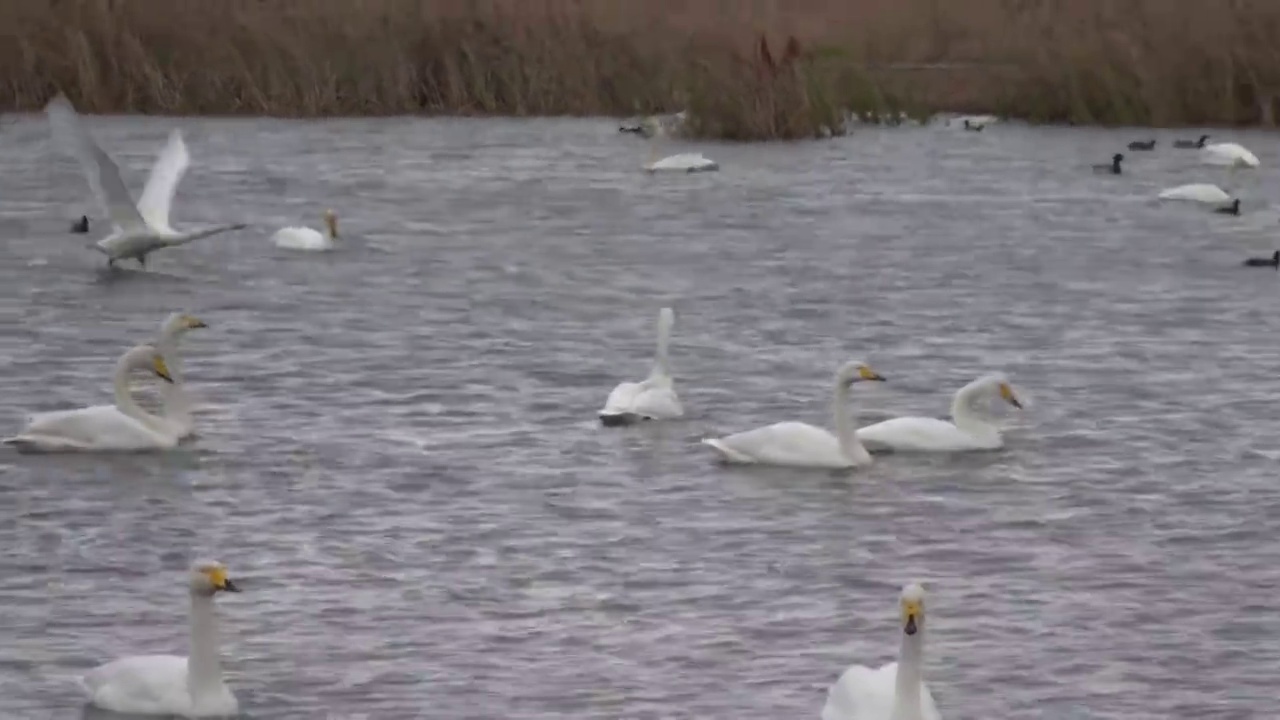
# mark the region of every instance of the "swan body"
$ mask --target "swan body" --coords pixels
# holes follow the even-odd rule
[[[836,433],[801,422],[782,422],[718,438],[705,438],[701,442],[712,448],[723,462],[734,464],[757,464],[809,468],[846,469],[870,464],[873,460],[854,432],[848,409],[848,397],[851,385],[860,381],[884,381],[883,377],[874,372],[869,366],[859,362],[848,362],[836,372],[832,412]]]
[[[172,382],[164,358],[155,347],[143,344],[130,349],[117,362],[113,380],[115,404],[37,414],[30,418],[26,427],[20,434],[2,441],[24,452],[127,451],[171,448],[177,444],[178,437],[168,428],[164,420],[143,410],[133,399],[128,389],[128,375],[134,369],[147,369],[167,382]]]
[[[682,153],[665,157],[647,164],[644,169],[649,172],[684,172],[688,173],[718,171],[720,165],[700,153]]]
[[[828,696],[821,714],[821,720],[942,720],[923,675],[925,621],[924,590],[919,584],[911,584],[904,588],[900,597],[900,610],[902,633],[898,660],[874,670],[861,665],[850,666],[828,690]]]
[[[205,322],[189,314],[176,312],[169,315],[162,324],[154,346],[165,359],[171,382],[162,384],[160,388],[163,412],[159,420],[165,430],[180,439],[184,439],[194,434],[194,420],[192,416],[191,399],[184,383],[184,365],[178,351],[178,343],[187,331],[208,327]]]
[[[674,381],[670,374],[668,350],[670,333],[674,320],[673,309],[664,307],[659,312],[654,364],[648,377],[640,382],[622,382],[611,391],[604,406],[598,413],[603,425],[612,426],[632,424],[638,420],[671,419],[683,417],[683,409],[674,387]]]
[[[1201,161],[1205,164],[1211,165],[1244,168],[1257,168],[1260,163],[1256,155],[1237,143],[1215,143],[1203,146],[1200,152]]]
[[[1000,449],[1003,445],[1002,434],[997,426],[978,412],[979,405],[993,397],[998,397],[1016,408],[1021,408],[1022,404],[1003,375],[991,374],[970,382],[955,393],[951,407],[951,420],[917,416],[898,417],[858,429],[856,433],[858,439],[870,450],[891,450],[899,452],[950,452]]]
[[[230,224],[182,232],[175,230],[169,223],[170,206],[177,186],[189,166],[190,158],[180,130],[174,129],[155,163],[140,198],[135,204],[121,177],[118,166],[97,144],[82,124],[74,108],[64,95],[60,94],[47,105],[45,110],[57,139],[69,145],[76,156],[97,200],[113,225],[112,233],[89,246],[108,257],[109,266],[122,259],[134,258],[145,268],[146,255],[159,249],[179,246],[201,238],[244,228],[244,224]]]
[[[1158,195],[1159,199],[1198,202],[1208,204],[1215,204],[1227,203],[1232,200],[1231,196],[1222,189],[1216,185],[1207,183],[1191,183],[1162,190]]]
[[[272,242],[277,246],[283,248],[307,251],[327,251],[335,248],[338,237],[336,213],[332,210],[327,210],[324,214],[324,220],[326,227],[326,232],[322,233],[309,227],[286,227],[275,232],[272,237]]]
[[[199,562],[191,569],[190,590],[190,657],[167,655],[150,655],[126,657],[99,666],[81,678],[80,683],[93,705],[109,711],[134,715],[175,715],[186,718],[233,717],[239,714],[238,701],[223,680],[219,655],[217,621],[214,606],[214,595],[219,592],[240,592],[222,564],[215,562]]]

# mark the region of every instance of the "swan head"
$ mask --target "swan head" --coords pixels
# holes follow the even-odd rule
[[[923,631],[925,620],[925,591],[919,583],[913,583],[904,587],[900,596],[900,616],[903,632],[908,636],[913,636]]]
[[[190,330],[208,327],[206,323],[198,318],[187,313],[179,312],[175,312],[168,316],[162,326],[162,334],[172,336],[178,336]]]
[[[202,560],[193,564],[190,573],[190,589],[192,593],[206,597],[211,597],[219,592],[240,592],[240,590],[230,578],[226,567],[220,562],[209,560]]]
[[[1011,385],[1004,379],[997,380],[997,391],[1001,399],[1018,409],[1022,409],[1023,405],[1015,393]]]
[[[330,237],[336,239],[338,235],[337,216],[334,210],[328,209],[323,213],[323,218]]]
[[[136,369],[149,371],[167,382],[172,384],[173,380],[163,356],[153,345],[145,344],[134,347],[122,357],[121,362],[128,371]]]
[[[842,366],[836,374],[837,384],[842,387],[848,387],[855,383],[862,381],[885,381],[884,377],[880,375],[865,363],[857,361],[851,361]]]

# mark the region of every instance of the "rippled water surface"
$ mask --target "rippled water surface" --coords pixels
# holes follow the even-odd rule
[[[931,593],[926,675],[945,718],[1252,718],[1274,713],[1280,669],[1280,483],[1277,479],[1280,371],[1277,273],[1238,265],[1277,246],[1280,142],[1272,134],[1231,132],[1265,163],[1233,179],[1168,146],[1132,156],[1126,176],[1096,177],[1087,168],[1147,132],[992,127],[980,135],[943,128],[868,130],[825,144],[696,145],[723,165],[720,174],[651,177],[639,171],[648,149],[608,121],[181,121],[194,161],[175,202],[175,225],[245,220],[251,228],[151,256],[147,269],[111,272],[67,225],[85,211],[102,227],[74,161],[51,150],[43,120],[30,116],[0,129],[0,333],[3,435],[19,430],[27,413],[108,401],[114,357],[152,334],[168,311],[186,308],[211,326],[187,336],[187,379],[199,399],[198,438],[168,455],[0,457],[0,717],[80,717],[84,702],[69,678],[121,653],[186,652],[185,566],[197,556],[224,560],[245,592],[220,599],[227,672],[249,718],[817,718],[829,683],[852,661],[878,665],[895,657],[898,588],[919,578]],[[831,372],[847,358],[867,359],[890,382],[854,388],[861,418],[946,413],[952,391],[982,372],[1005,370],[1030,401],[1011,421],[1004,451],[951,457],[885,456],[855,474],[719,468],[697,439],[787,418],[827,424]],[[674,306],[673,364],[689,417],[663,426],[601,429],[593,416],[614,383],[647,373],[656,310]],[[136,193],[173,120],[92,117],[91,126]],[[1191,181],[1236,182],[1247,212],[1238,218],[1155,202],[1157,189]],[[319,222],[324,207],[337,209],[346,241],[330,256],[278,250],[267,239],[277,226]]]

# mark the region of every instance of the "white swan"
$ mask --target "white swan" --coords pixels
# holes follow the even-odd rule
[[[194,432],[194,421],[191,410],[191,400],[184,383],[184,365],[178,351],[178,343],[189,330],[209,327],[204,321],[186,313],[174,312],[165,318],[154,346],[165,359],[171,382],[161,384],[160,391],[162,400],[163,414],[159,419],[166,431],[181,439],[191,436]]]
[[[872,462],[872,457],[856,437],[852,420],[849,416],[848,399],[851,385],[860,381],[884,381],[882,377],[865,364],[858,362],[847,362],[836,372],[832,410],[835,432],[800,422],[782,422],[718,438],[702,439],[703,443],[713,448],[724,462],[740,464],[761,464],[797,467],[842,469],[867,465]]]
[[[163,419],[144,411],[132,397],[128,387],[128,375],[134,369],[147,369],[167,382],[172,382],[164,358],[154,346],[143,344],[131,348],[117,362],[113,379],[115,404],[38,414],[30,418],[27,426],[19,435],[3,440],[4,444],[12,445],[25,452],[59,452],[161,449],[175,447],[178,439]]]
[[[926,619],[924,590],[918,583],[905,586],[900,595],[900,617],[902,632],[897,662],[889,663],[875,670],[861,665],[851,665],[829,689],[827,699],[821,714],[821,720],[942,720],[923,676]]]
[[[1260,164],[1256,155],[1237,143],[1212,143],[1204,146],[1200,151],[1200,158],[1202,163],[1210,165],[1246,168],[1256,168]]]
[[[996,396],[1018,409],[1023,406],[1005,377],[997,373],[981,377],[965,385],[955,393],[951,407],[951,421],[929,417],[911,416],[894,418],[858,429],[856,433],[858,439],[870,450],[888,449],[896,451],[939,452],[998,449],[1004,445],[999,427],[981,413],[982,404]]]
[[[174,230],[169,223],[170,206],[177,186],[189,166],[190,158],[180,130],[172,130],[166,145],[157,158],[141,196],[135,205],[115,163],[97,144],[82,124],[74,108],[64,95],[59,94],[45,108],[56,139],[67,144],[78,159],[96,198],[114,226],[111,234],[89,246],[107,255],[109,267],[120,259],[134,258],[145,268],[146,255],[158,249],[183,245],[194,240],[246,227],[243,223],[218,226],[185,232]]]
[[[1161,191],[1158,196],[1161,200],[1187,201],[1218,205],[1232,200],[1231,196],[1217,185],[1206,183],[1192,183],[1169,188]]]
[[[189,718],[238,716],[239,703],[222,678],[218,641],[218,626],[213,597],[219,592],[240,592],[220,562],[202,561],[193,565],[190,572],[190,657],[167,655],[127,656],[98,667],[79,680],[94,706],[114,712],[137,715],[176,715]]]
[[[338,240],[337,219],[336,213],[331,209],[325,211],[323,216],[326,229],[324,234],[309,227],[285,227],[275,232],[271,239],[274,244],[282,248],[310,251],[326,251],[334,249]]]
[[[659,172],[683,172],[688,173],[718,171],[720,165],[700,153],[682,153],[666,157],[649,163],[645,166],[645,170],[650,173]]]
[[[674,387],[674,381],[670,374],[668,353],[669,337],[674,320],[672,308],[665,307],[660,310],[658,318],[656,349],[653,367],[648,377],[642,382],[622,382],[611,391],[599,416],[603,426],[613,426],[631,424],[639,420],[662,419],[671,419],[683,416],[683,409]]]

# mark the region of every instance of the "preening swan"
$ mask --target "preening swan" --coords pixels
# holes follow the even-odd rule
[[[272,242],[279,247],[284,248],[311,251],[328,251],[337,246],[335,242],[338,238],[337,221],[336,213],[331,209],[325,211],[323,217],[327,232],[323,234],[309,227],[285,227],[275,232],[272,237]]]
[[[89,246],[107,255],[109,267],[120,259],[134,258],[145,268],[146,255],[158,249],[183,245],[194,240],[247,227],[243,224],[233,224],[182,232],[174,230],[169,223],[170,206],[177,186],[189,166],[190,158],[180,130],[172,130],[166,145],[156,160],[142,194],[136,205],[122,179],[117,165],[97,144],[82,124],[74,108],[64,95],[60,94],[45,107],[56,140],[66,144],[76,156],[97,200],[114,227],[110,235]]]
[[[31,417],[26,428],[19,435],[3,440],[4,444],[12,445],[22,452],[63,452],[160,449],[174,447],[179,439],[169,428],[167,421],[142,409],[131,396],[128,385],[129,372],[138,369],[148,370],[168,382],[173,382],[163,356],[154,346],[143,344],[131,348],[117,362],[113,379],[115,404],[89,407],[76,410],[43,413]]]
[[[214,604],[214,596],[220,592],[240,592],[222,563],[202,560],[191,567],[189,583],[190,605],[190,656],[152,655],[125,657],[100,666],[86,674],[79,682],[93,705],[113,712],[136,715],[176,715],[189,718],[208,717],[233,717],[239,714],[238,701],[225,683],[222,675],[218,643],[218,625]]]
[[[859,429],[856,433],[858,439],[870,450],[891,450],[905,452],[947,452],[998,449],[1004,445],[999,427],[984,415],[982,406],[992,398],[997,397],[1021,410],[1022,405],[1006,378],[1000,374],[990,374],[970,382],[955,393],[951,407],[951,421],[929,417],[911,416],[894,418]]]
[[[614,426],[631,424],[639,420],[671,419],[683,416],[682,406],[674,388],[674,381],[670,373],[668,352],[669,336],[674,320],[673,309],[665,307],[660,310],[658,318],[656,349],[653,367],[648,377],[640,382],[622,382],[611,391],[599,416],[603,426]]]
[[[872,462],[871,456],[856,436],[848,405],[851,385],[860,381],[885,381],[866,364],[854,361],[841,366],[835,376],[832,409],[835,434],[825,429],[799,422],[782,422],[718,438],[703,439],[702,443],[714,448],[723,462],[739,464],[760,464],[796,467],[842,469],[867,465]]]
[[[860,665],[851,665],[829,689],[827,699],[821,714],[821,720],[942,720],[923,677],[925,632],[926,628],[925,590],[915,583],[905,586],[900,595],[901,640],[897,662],[887,664],[876,670]]]
[[[1256,168],[1260,164],[1258,158],[1251,152],[1239,144],[1233,143],[1216,143],[1203,146],[1200,152],[1200,158],[1203,164],[1243,168]]]
[[[1172,200],[1198,202],[1208,204],[1218,204],[1230,202],[1233,198],[1217,185],[1206,183],[1193,183],[1169,188],[1161,191],[1158,196],[1160,200]]]
[[[191,436],[194,432],[194,422],[191,411],[191,400],[184,383],[184,366],[178,350],[179,341],[190,330],[209,327],[204,321],[186,313],[174,312],[165,318],[154,346],[165,358],[171,381],[160,386],[163,410],[161,421],[166,431],[181,439]]]

